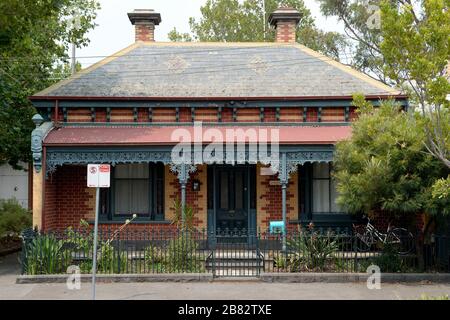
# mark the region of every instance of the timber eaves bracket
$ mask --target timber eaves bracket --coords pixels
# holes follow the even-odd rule
[[[34,169],[38,173],[40,173],[42,169],[43,147],[42,148],[43,141],[47,135],[53,127],[53,122],[45,122],[32,131],[31,138],[31,149],[33,160]]]

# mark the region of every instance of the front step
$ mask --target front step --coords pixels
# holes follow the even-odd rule
[[[247,251],[243,250],[238,251],[216,250],[206,261],[205,267],[208,271],[213,272],[216,277],[255,277],[259,275],[263,267],[263,259],[256,251],[252,250]]]

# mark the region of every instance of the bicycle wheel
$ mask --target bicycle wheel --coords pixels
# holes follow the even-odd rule
[[[394,250],[396,250],[398,254],[403,255],[407,255],[405,254],[411,253],[414,247],[414,238],[411,232],[403,228],[395,228],[389,232],[386,239],[386,243],[393,246]]]
[[[356,238],[356,249],[360,252],[366,252],[370,250],[374,242],[373,238],[373,234],[367,231],[363,233],[357,233],[355,234]]]

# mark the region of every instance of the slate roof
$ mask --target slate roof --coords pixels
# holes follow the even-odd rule
[[[34,95],[34,97],[84,97],[203,98],[214,97],[218,98],[287,97],[334,97],[351,96],[355,93],[378,96],[398,95],[399,92],[367,76],[305,47],[297,44],[265,43],[181,43],[137,42],[131,46],[78,73],[70,78]]]

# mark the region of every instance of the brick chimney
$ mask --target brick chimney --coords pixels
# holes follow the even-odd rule
[[[269,17],[269,24],[276,29],[276,42],[285,43],[296,43],[296,30],[297,26],[301,19],[301,15],[296,9],[289,7],[282,7],[273,12]]]
[[[155,41],[154,35],[155,25],[159,25],[161,21],[161,15],[153,10],[151,9],[136,9],[132,12],[128,13],[128,16],[131,22],[135,27],[135,41]]]

